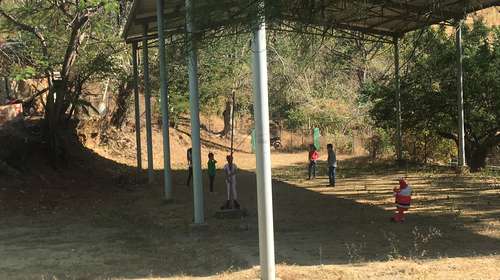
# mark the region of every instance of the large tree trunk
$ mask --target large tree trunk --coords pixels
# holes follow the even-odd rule
[[[475,172],[479,171],[486,166],[486,159],[489,154],[500,142],[500,132],[493,130],[490,134],[484,137],[480,138],[483,141],[473,141],[469,134],[466,135],[465,143],[466,163],[469,167],[471,172]],[[438,134],[445,138],[454,140],[458,149],[458,138],[456,134],[452,133],[446,133],[442,132]]]
[[[467,157],[467,163],[470,168],[470,172],[475,172],[479,171],[486,166],[486,159],[488,155],[488,150],[482,147],[477,147],[471,151],[469,151],[469,155]]]
[[[47,100],[45,117],[46,121],[46,129],[45,136],[49,146],[51,162],[53,166],[58,166],[58,161],[64,158],[66,149],[61,132],[61,127],[66,120],[65,115],[70,103],[71,81],[71,70],[78,56],[79,49],[84,36],[82,31],[88,21],[88,16],[84,15],[77,15],[71,26],[71,31],[62,66],[61,73],[61,80],[54,81]]]
[[[498,145],[500,144],[500,132],[498,131],[492,130],[489,135],[482,138],[481,137],[482,141],[475,143],[471,141],[466,141],[468,142],[466,148],[469,146],[468,153],[466,156],[467,162],[472,172],[476,172],[479,171],[486,166],[486,160],[491,151]]]
[[[49,146],[49,155],[51,163],[55,168],[58,164],[58,160],[64,156],[64,147],[60,144],[62,143],[60,133],[60,117],[57,112],[56,99],[62,95],[59,92],[63,91],[61,81],[54,81],[49,91],[47,98],[45,117],[44,136]]]

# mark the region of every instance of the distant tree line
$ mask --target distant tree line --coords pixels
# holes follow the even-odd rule
[[[130,1],[122,0],[83,1],[31,0],[11,1],[0,0],[0,27],[6,40],[15,41],[22,47],[23,63],[13,63],[5,73],[12,79],[45,78],[48,86],[40,95],[45,109],[44,133],[55,160],[63,148],[60,132],[68,121],[98,109],[90,101],[89,97],[97,94],[90,85],[110,81],[110,93],[116,104],[110,118],[110,124],[121,128],[132,106],[131,49],[119,36],[130,6]],[[354,134],[374,137],[382,148],[389,151],[393,145],[395,122],[392,45],[371,40],[365,35],[355,32],[348,38],[337,32],[320,35],[276,32],[271,30],[268,34],[269,99],[271,118],[283,124],[289,130],[317,127],[332,134],[350,136]],[[404,141],[407,158],[422,162],[445,160],[456,153],[449,139],[456,141],[456,87],[454,38],[444,29],[431,28],[408,34],[402,42],[402,92]],[[490,28],[478,21],[472,27],[464,29],[464,70],[467,162],[474,171],[482,167],[489,152],[499,144],[500,113],[499,28]],[[227,111],[232,91],[236,93],[237,103],[234,110],[238,116],[252,117],[252,96],[250,34],[227,34],[222,31],[221,36],[208,38],[199,44],[199,76],[202,113],[222,116]],[[175,126],[189,110],[189,102],[185,47],[185,42],[182,38],[167,48],[171,126]],[[151,80],[154,98],[159,101],[158,65],[151,63]],[[151,48],[151,62],[157,61],[157,49]],[[155,108],[155,114],[159,114],[159,108]]]

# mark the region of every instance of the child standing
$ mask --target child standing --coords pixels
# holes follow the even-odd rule
[[[308,179],[310,180],[312,179],[310,178],[315,179],[316,175],[316,167],[317,161],[319,157],[319,153],[318,153],[314,144],[311,144],[310,147],[309,154],[309,158]]]
[[[214,155],[211,151],[208,155],[208,164],[207,162],[208,170],[209,182],[210,190],[211,194],[214,190],[214,181],[216,173],[216,165],[217,161],[214,159]]]
[[[236,174],[237,168],[235,164],[233,163],[233,159],[232,155],[228,155],[226,158],[228,163],[224,166],[224,170],[226,178],[225,181],[226,181],[227,193],[227,200],[225,205],[220,208],[223,209],[231,209],[233,205],[235,209],[239,209],[241,207],[240,206],[237,200],[236,181]]]
[[[396,222],[404,222],[405,218],[404,216],[404,212],[408,210],[410,206],[411,200],[412,189],[402,177],[400,180],[399,178],[399,188],[394,188],[393,190],[394,192],[397,211],[391,219],[391,221]]]
[[[192,160],[192,147],[188,148],[186,155],[188,164],[188,175],[186,185],[188,188],[190,185],[190,184],[192,177],[193,173]]]
[[[336,154],[333,148],[333,146],[332,144],[328,144],[327,146],[328,156],[328,168],[329,184],[330,186],[335,187],[336,177],[336,169],[337,165]]]

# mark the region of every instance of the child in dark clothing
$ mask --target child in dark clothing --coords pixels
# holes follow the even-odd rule
[[[207,164],[208,168],[209,184],[210,188],[210,192],[213,192],[214,190],[214,183],[216,172],[216,165],[217,161],[214,159],[214,155],[211,151],[208,155],[208,162]]]
[[[186,186],[189,187],[192,177],[193,173],[192,160],[192,149],[191,147],[187,150],[186,157],[187,155],[188,167],[188,175],[187,179]]]
[[[328,144],[327,146],[328,156],[328,168],[329,184],[330,186],[335,187],[336,178],[336,171],[337,163],[336,154],[333,148],[333,146],[332,144]]]

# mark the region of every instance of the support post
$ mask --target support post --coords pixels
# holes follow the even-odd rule
[[[273,217],[272,189],[270,145],[269,124],[268,85],[267,62],[265,19],[263,14],[264,8],[264,1],[260,0],[258,3],[260,11],[256,22],[256,26],[253,32],[252,44],[253,62],[254,112],[256,128],[255,132],[256,136],[256,157],[258,212],[259,236],[259,245],[261,272],[261,279],[268,280],[275,280],[275,263]]]
[[[142,169],[141,136],[140,109],[138,79],[138,67],[137,46],[137,42],[132,42],[132,63],[133,69],[134,103],[135,116],[136,148],[136,152],[137,168],[138,174]]]
[[[397,163],[401,163],[403,159],[402,150],[402,127],[401,123],[402,119],[401,114],[401,96],[400,81],[399,48],[399,38],[395,36],[393,39],[394,45],[394,54],[395,76],[395,81],[396,103],[396,121],[397,125],[396,140],[396,149]]]
[[[191,121],[192,158],[193,178],[194,220],[194,224],[204,224],[205,220],[204,215],[204,198],[202,181],[201,158],[200,122],[199,113],[199,99],[198,76],[197,70],[198,66],[197,61],[197,51],[194,33],[194,28],[192,20],[192,0],[186,0],[186,16],[187,38],[187,60],[189,80],[190,101]]]
[[[149,74],[149,68],[148,45],[147,33],[148,31],[148,26],[144,24],[144,37],[142,41],[144,76],[145,105],[146,123],[146,134],[147,150],[148,172],[148,182],[152,184],[154,180],[153,165],[152,135],[151,110],[151,94]]]
[[[458,114],[458,134],[459,138],[458,141],[459,145],[458,150],[458,167],[463,169],[466,165],[465,156],[465,142],[464,119],[464,111],[463,88],[463,78],[462,63],[463,59],[462,54],[462,20],[458,20],[456,26],[456,44],[457,66],[457,92]]]
[[[160,87],[162,122],[163,146],[164,177],[164,198],[168,200],[172,199],[172,186],[171,171],[170,152],[169,129],[169,115],[168,106],[169,102],[168,91],[168,81],[166,65],[165,37],[164,34],[164,17],[163,19],[164,7],[163,0],[156,0],[157,19],[158,41],[159,64],[160,68]]]
[[[233,156],[234,150],[234,142],[235,116],[235,108],[236,102],[235,98],[236,98],[235,94],[235,90],[233,88],[232,93],[232,97],[231,116],[231,148],[230,152],[231,156]]]

